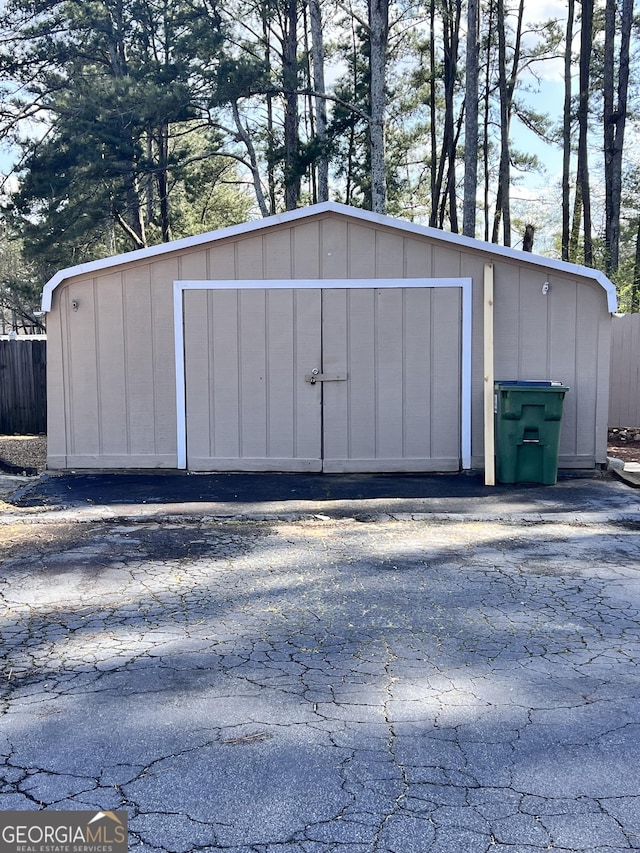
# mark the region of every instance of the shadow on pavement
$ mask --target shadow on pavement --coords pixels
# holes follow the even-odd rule
[[[501,506],[524,508],[528,511],[590,511],[627,509],[640,501],[635,494],[609,475],[598,472],[561,472],[556,486],[531,484],[485,486],[481,472],[403,475],[385,474],[341,474],[235,473],[192,475],[180,472],[94,473],[46,475],[13,497],[12,505],[25,508],[42,507],[46,508],[113,505],[176,504],[251,505],[254,509],[262,505],[281,504],[284,511],[301,504],[320,504],[332,502],[374,502],[377,510],[383,510],[386,501],[397,512],[463,512],[471,509],[492,511]]]

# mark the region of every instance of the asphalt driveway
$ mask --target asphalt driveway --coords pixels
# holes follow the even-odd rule
[[[587,475],[583,472],[560,471],[558,485],[548,486],[526,484],[485,487],[481,473],[395,475],[391,474],[283,474],[263,473],[195,474],[147,471],[124,473],[73,473],[44,475],[17,492],[10,503],[21,509],[59,511],[70,508],[73,518],[87,509],[114,508],[103,515],[136,515],[135,508],[172,515],[199,514],[220,517],[292,515],[319,512],[338,517],[350,517],[359,512],[398,513],[482,514],[505,515],[540,513],[609,513],[640,509],[640,494],[617,480],[609,473]]]
[[[229,851],[233,853],[531,853],[546,850],[611,851],[640,849],[640,548],[637,493],[605,482],[590,486],[603,496],[599,514],[582,520],[570,502],[541,521],[538,515],[471,520],[469,515],[301,515],[260,520],[173,516],[95,521],[48,511],[5,512],[2,527],[0,731],[0,809],[127,809],[131,849],[138,851]]]

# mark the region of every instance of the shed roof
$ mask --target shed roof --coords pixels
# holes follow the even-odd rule
[[[322,214],[333,213],[369,223],[398,229],[411,234],[426,236],[435,241],[476,250],[483,249],[489,254],[525,264],[593,280],[606,291],[608,311],[615,314],[617,307],[617,298],[615,286],[601,271],[534,254],[417,224],[334,202],[325,202],[284,213],[206,233],[70,267],[59,271],[43,287],[41,307],[45,313],[51,310],[53,291],[65,280],[79,275],[88,274],[120,265],[195,247],[231,237],[239,236],[277,225],[292,223]]]

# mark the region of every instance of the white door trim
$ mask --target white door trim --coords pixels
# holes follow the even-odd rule
[[[463,469],[471,469],[471,380],[472,358],[472,278],[396,278],[392,279],[320,279],[286,280],[175,280],[173,286],[176,401],[177,469],[187,469],[186,405],[186,386],[184,340],[184,292],[188,290],[241,289],[292,289],[417,288],[460,287],[462,292],[461,413],[461,460]]]

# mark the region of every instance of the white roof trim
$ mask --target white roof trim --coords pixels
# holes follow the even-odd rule
[[[333,202],[322,203],[230,227],[75,266],[59,271],[45,284],[42,294],[41,309],[48,313],[51,309],[53,292],[59,284],[69,278],[111,268],[122,264],[160,256],[176,251],[258,231],[271,226],[294,222],[320,214],[332,212],[370,223],[390,227],[460,247],[467,247],[476,251],[482,249],[494,257],[507,259],[557,272],[591,279],[600,285],[606,292],[609,313],[617,312],[617,296],[614,284],[600,271],[495,244],[374,213],[361,209]]]

